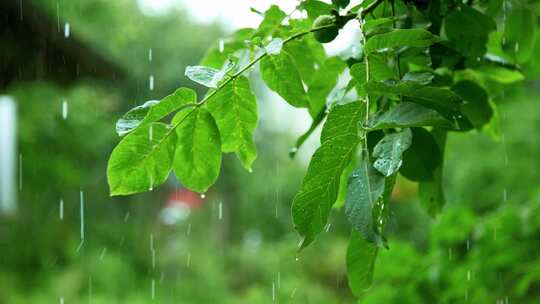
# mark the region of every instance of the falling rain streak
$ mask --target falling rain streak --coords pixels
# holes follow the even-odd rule
[[[70,25],[67,21],[64,25],[64,36],[65,38],[69,38],[70,36]]]
[[[64,203],[62,199],[61,199],[59,203],[59,216],[60,220],[63,220],[64,216]]]
[[[154,90],[154,77],[155,76],[151,75],[149,77],[149,90],[152,91]]]
[[[223,203],[221,202],[219,202],[218,209],[218,217],[220,220],[223,219]]]
[[[148,61],[151,62],[152,62],[153,56],[152,52],[152,48],[149,48],[148,55]]]
[[[222,53],[224,52],[224,40],[222,39],[220,39],[218,45],[219,52]]]
[[[68,115],[68,105],[67,100],[63,100],[62,103],[62,117],[65,121],[67,119]]]
[[[82,190],[80,190],[80,238],[81,240],[79,245],[77,249],[77,252],[80,251],[80,250],[84,244],[85,239],[84,222],[84,194]]]

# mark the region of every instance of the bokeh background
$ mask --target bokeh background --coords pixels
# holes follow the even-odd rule
[[[298,1],[189,0],[2,0],[0,6],[0,207],[0,303],[356,303],[346,284],[345,257],[349,228],[340,209],[331,215],[329,228],[314,245],[298,255],[298,240],[291,223],[290,208],[292,198],[298,189],[310,155],[317,143],[317,134],[294,160],[287,153],[298,135],[308,127],[307,113],[291,108],[253,79],[259,101],[261,121],[255,137],[259,154],[252,173],[245,171],[234,157],[225,156],[219,181],[204,197],[188,192],[171,177],[164,185],[148,193],[125,197],[109,197],[105,173],[108,156],[118,141],[114,126],[116,119],[130,107],[165,96],[181,85],[205,92],[184,76],[185,66],[197,64],[211,44],[239,28],[257,26],[261,18],[249,8],[264,11],[272,4],[279,4],[286,13],[293,10]],[[416,185],[400,178],[392,199],[390,249],[381,253],[376,265],[375,284],[359,303],[540,303],[540,89],[540,62],[534,60],[523,68],[525,81],[492,87],[499,112],[485,131],[450,135],[448,146],[444,181],[448,203],[439,217],[431,219],[416,200]],[[336,54],[355,33],[347,32],[326,49]]]

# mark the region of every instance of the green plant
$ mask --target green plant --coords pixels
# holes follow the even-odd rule
[[[301,248],[308,246],[324,228],[332,207],[344,204],[344,212],[353,228],[347,255],[349,284],[354,294],[359,296],[371,284],[376,257],[380,247],[388,247],[384,234],[390,207],[388,203],[398,173],[419,184],[419,197],[422,205],[432,217],[440,212],[445,202],[442,184],[444,152],[447,133],[495,129],[497,108],[488,93],[492,88],[523,79],[519,68],[532,56],[535,36],[535,14],[524,1],[457,1],[453,0],[417,1],[372,0],[353,6],[343,15],[337,13],[338,6],[315,0],[304,0],[296,8],[307,13],[308,18],[296,19],[274,6],[264,13],[264,19],[258,29],[242,29],[211,47],[200,65],[186,68],[186,76],[210,89],[200,101],[193,90],[182,88],[158,102],[150,101],[129,111],[117,122],[117,129],[124,137],[112,153],[108,167],[108,179],[112,195],[124,195],[150,190],[164,182],[172,169],[186,188],[204,193],[216,180],[221,166],[221,153],[235,153],[248,171],[257,155],[252,135],[257,123],[257,103],[246,76],[258,65],[262,80],[292,106],[307,109],[313,118],[313,125],[297,142],[296,149],[300,148],[305,139],[326,119],[322,129],[321,144],[312,157],[300,191],[293,200],[292,211],[295,228],[303,238]],[[326,56],[320,42],[330,42],[342,27],[351,20],[357,20],[362,33],[359,43],[363,52],[342,58]],[[347,84],[338,83],[338,75],[351,75]],[[171,123],[160,122],[174,113]]]

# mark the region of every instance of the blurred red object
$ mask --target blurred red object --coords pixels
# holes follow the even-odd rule
[[[181,204],[188,206],[191,209],[193,209],[201,207],[203,203],[203,200],[200,195],[195,192],[189,190],[184,188],[171,192],[167,200],[166,207],[172,207]]]

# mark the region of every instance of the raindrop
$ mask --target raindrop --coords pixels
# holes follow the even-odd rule
[[[186,231],[186,235],[188,235],[188,237],[191,233],[192,224],[190,223],[189,223]]]
[[[151,282],[151,299],[154,300],[155,298],[155,279],[152,279]]]
[[[290,148],[289,151],[289,155],[291,158],[295,156],[298,151],[298,148],[294,147],[292,148]]]
[[[123,220],[125,224],[127,222],[130,216],[130,212],[129,211],[127,212],[126,213]]]
[[[151,75],[149,77],[149,90],[152,91],[154,90],[154,77],[155,76]]]
[[[162,270],[160,277],[159,283],[162,284],[164,280],[165,276],[165,274]]]
[[[152,52],[152,48],[149,48],[148,54],[148,58],[149,62],[152,62],[153,57]]]
[[[224,52],[224,41],[225,40],[221,39],[219,41],[218,49],[219,47],[219,52],[222,53]]]
[[[70,36],[70,25],[67,21],[64,25],[64,36],[65,38],[69,38]]]
[[[62,117],[65,121],[67,119],[68,115],[68,105],[67,100],[64,99],[62,102]]]
[[[221,221],[223,217],[223,206],[222,202],[219,202],[218,209],[218,217]]]
[[[62,199],[61,199],[59,203],[59,216],[60,220],[63,220],[64,214],[64,203]]]
[[[470,281],[471,279],[471,272],[469,269],[467,272],[467,281]]]
[[[248,171],[248,173],[253,173],[253,169],[249,168]]]
[[[82,190],[80,190],[80,237],[81,241],[80,248],[83,245],[85,237],[85,233],[84,228],[85,228],[84,223],[84,194]]]
[[[466,243],[466,248],[468,252],[470,249],[470,240],[467,240]]]
[[[64,304],[64,299],[62,296],[60,299],[60,304]]]
[[[154,126],[150,125],[149,130],[149,140],[150,142],[153,141],[153,127]]]
[[[297,288],[295,287],[291,293],[291,296],[289,297],[294,298],[295,294],[296,294]]]
[[[272,301],[275,302],[276,294],[275,282],[272,282]]]
[[[325,232],[329,232],[331,225],[331,223],[329,223],[325,225],[325,230],[324,228]]]
[[[296,263],[297,262],[299,261],[299,257],[297,255],[295,258]]]
[[[201,195],[200,193],[200,198],[203,199],[207,196],[203,193]]]
[[[103,260],[104,257],[107,251],[107,247],[104,247],[101,252],[99,259],[100,261]]]
[[[191,253],[188,253],[186,263],[186,267],[189,268],[191,264]]]

